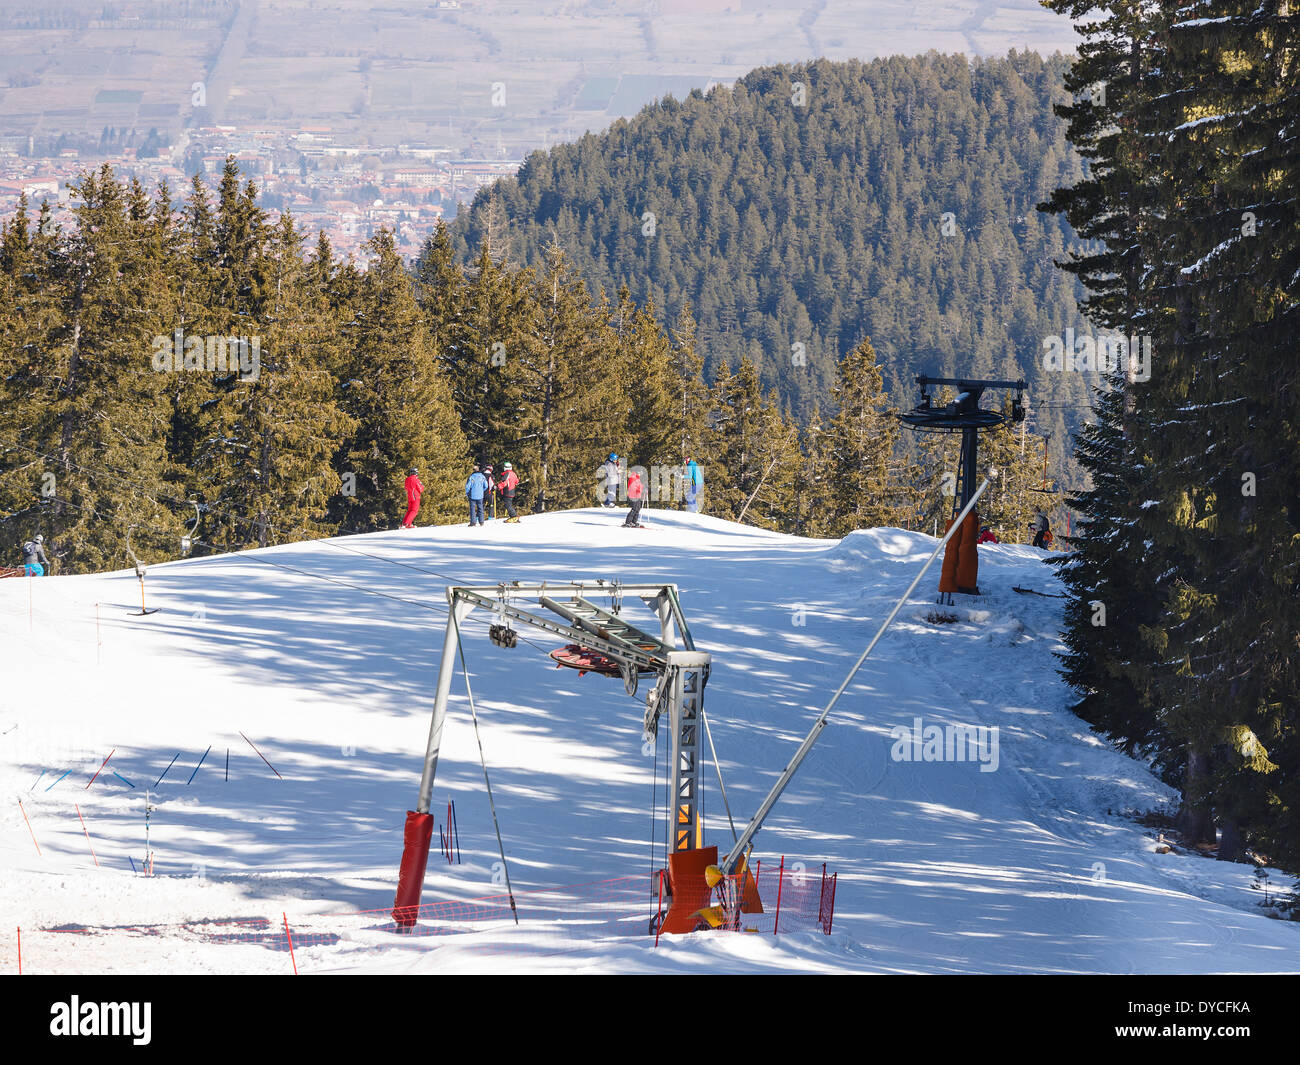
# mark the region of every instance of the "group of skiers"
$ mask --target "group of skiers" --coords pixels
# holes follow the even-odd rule
[[[618,491],[622,480],[621,467],[618,454],[611,452],[606,460],[597,471],[598,490],[604,493],[603,506],[608,508],[617,506]],[[685,508],[692,513],[698,513],[700,509],[703,484],[703,474],[694,456],[689,456],[685,467],[683,482]],[[645,496],[645,485],[638,469],[632,467],[627,474],[626,497],[630,507],[630,512],[624,524],[628,527],[640,526],[639,515]]]
[[[520,481],[511,463],[503,463],[500,479],[496,478],[492,464],[479,463],[465,484],[465,494],[469,504],[470,516],[470,527],[482,525],[496,516],[496,500],[500,499],[507,511],[506,523],[516,523],[520,520],[514,501]]]
[[[476,527],[495,517],[498,499],[507,511],[507,523],[517,523],[520,519],[515,503],[516,495],[521,481],[510,462],[502,464],[501,475],[497,477],[491,464],[478,462],[465,483],[464,490],[469,509],[469,526]],[[612,451],[597,471],[598,487],[603,496],[602,505],[606,507],[618,507],[619,488],[623,483],[623,473],[618,454]],[[624,523],[624,527],[641,527],[639,517],[646,495],[646,486],[639,470],[634,468],[628,472],[626,482],[626,498],[630,506],[630,511]],[[684,499],[687,511],[699,513],[704,479],[698,463],[693,457],[688,457],[683,476]],[[424,487],[417,468],[410,468],[405,480],[407,509],[401,524],[403,528],[411,528],[419,511]]]
[[[505,520],[509,523],[516,523],[520,520],[515,504],[515,497],[520,481],[510,462],[503,463],[500,479],[495,477],[492,464],[477,463],[467,481],[464,489],[470,512],[470,527],[480,526],[496,516],[496,502],[498,498],[506,509],[508,516]],[[417,468],[410,468],[406,478],[407,510],[402,523],[402,528],[411,528],[418,513],[424,488]]]
[[[622,478],[619,456],[611,451],[607,459],[597,471],[598,485],[602,485],[605,497],[601,505],[608,508],[617,507],[617,495]],[[638,470],[633,469],[628,472],[626,494],[630,509],[624,523],[624,527],[642,527],[639,518],[645,494],[645,488]]]
[[[1035,534],[1031,545],[1037,548],[1050,549],[1053,541],[1053,537],[1048,519],[1042,512],[1029,527]],[[993,543],[999,543],[998,536],[987,526],[983,526],[977,541],[978,544]]]

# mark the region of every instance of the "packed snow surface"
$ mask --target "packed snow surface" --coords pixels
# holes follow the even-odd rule
[[[663,805],[663,729],[658,757],[642,740],[643,702],[617,680],[558,669],[544,654],[562,641],[522,627],[517,649],[493,647],[480,610],[465,625],[465,652],[514,891],[526,921],[459,936],[397,937],[354,915],[392,906],[405,812],[415,804],[446,620],[447,584],[586,579],[676,582],[697,647],[714,655],[705,703],[737,828],[752,814],[833,692],[934,547],[931,536],[888,528],[853,533],[841,542],[801,539],[697,515],[646,510],[647,529],[620,529],[624,512],[594,509],[527,517],[518,525],[444,526],[311,542],[150,567],[142,617],[135,573],[0,581],[0,631],[9,663],[0,697],[0,926],[0,971],[15,972],[21,927],[24,972],[289,972],[290,958],[265,942],[189,934],[199,922],[248,921],[339,934],[336,943],[304,938],[295,958],[301,972],[1268,972],[1300,970],[1300,925],[1268,917],[1250,867],[1157,848],[1160,841],[1130,815],[1170,807],[1175,796],[1138,762],[1110,749],[1068,710],[1069,694],[1056,672],[1062,599],[1014,593],[1013,586],[1060,592],[1043,551],[1011,544],[981,547],[980,595],[938,608],[936,564],[840,701],[816,747],[756,839],[765,870],[781,861],[839,872],[833,934],[670,936],[595,936],[528,914],[530,893],[630,876],[651,882],[651,805]],[[442,824],[448,799],[455,799],[462,862],[448,865],[433,846],[424,902],[500,895],[501,868],[463,678],[457,669],[432,806]],[[978,760],[949,760],[919,740],[930,727],[982,729]],[[726,850],[731,837],[711,761],[703,769],[706,840]],[[144,876],[146,793],[155,876]],[[624,615],[654,631],[655,619],[634,599]]]

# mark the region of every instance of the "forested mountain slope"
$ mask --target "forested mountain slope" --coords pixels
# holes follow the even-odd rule
[[[638,302],[650,299],[670,322],[688,303],[696,316],[708,373],[747,354],[802,418],[826,399],[837,359],[869,335],[895,402],[911,405],[917,371],[1030,379],[1039,430],[1052,433],[1055,457],[1085,411],[1092,374],[1042,372],[1043,338],[1086,329],[1075,308],[1076,282],[1054,266],[1074,239],[1067,223],[1035,209],[1056,188],[1076,181],[1081,169],[1050,106],[1064,99],[1065,58],[1014,53],[1004,59],[977,60],[931,53],[924,57],[763,67],[728,88],[663,100],[602,133],[531,156],[517,175],[482,191],[453,227],[458,253],[468,260],[487,236],[526,263],[537,263],[546,244],[557,239],[591,286],[615,292],[625,284]]]

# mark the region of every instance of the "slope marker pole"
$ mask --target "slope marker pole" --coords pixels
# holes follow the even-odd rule
[[[54,781],[44,790],[48,792],[71,772],[71,768]]]
[[[187,782],[187,786],[191,783],[205,759],[207,755],[211,750],[211,744],[203,754],[200,761],[196,766]]]
[[[38,854],[38,856],[42,856],[38,843],[24,807],[20,798],[18,803],[28,827]]]
[[[89,787],[95,780],[111,758],[115,752],[115,747],[106,758],[94,775],[92,777],[83,790],[88,790]]]
[[[294,950],[289,926],[287,920],[287,912],[282,911],[282,915],[290,952],[294,975],[298,975],[298,971],[296,967],[296,959],[294,955]]]
[[[155,788],[157,787],[175,762],[179,757],[179,751],[177,753],[155,783]]]
[[[245,734],[241,730],[240,734],[249,744],[262,759],[272,770],[278,778],[283,779],[277,770],[271,764],[260,751]]]
[[[80,820],[90,848],[96,867],[99,866],[93,847],[93,843],[90,838],[83,818],[79,809],[79,805],[74,803],[74,807]]]

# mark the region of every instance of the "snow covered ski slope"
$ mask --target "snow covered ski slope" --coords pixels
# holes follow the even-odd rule
[[[231,943],[177,932],[198,920],[264,919],[303,928],[334,927],[324,915],[383,909],[393,901],[404,814],[416,797],[445,619],[446,585],[597,577],[676,582],[697,644],[714,655],[706,702],[732,807],[740,824],[754,811],[833,690],[934,546],[930,536],[890,529],[854,533],[841,542],[796,539],[698,515],[653,510],[645,533],[627,537],[621,512],[593,508],[504,523],[397,531],[151,567],[144,594],[160,612],[141,618],[134,574],[0,581],[0,635],[7,663],[0,698],[0,967],[12,972],[18,926],[28,972],[287,972],[285,955],[255,941]],[[954,623],[933,623],[935,570],[865,665],[756,843],[766,869],[781,858],[840,873],[833,934],[743,935],[600,939],[568,933],[564,950],[526,950],[529,928],[423,939],[352,934],[296,952],[303,972],[494,971],[1108,973],[1300,971],[1300,927],[1262,914],[1249,867],[1169,852],[1123,813],[1166,805],[1174,797],[1138,763],[1110,750],[1070,714],[1052,654],[1062,600],[1014,593],[1013,586],[1060,592],[1039,550],[1007,545],[981,548],[981,599],[961,599]],[[515,650],[492,646],[481,611],[467,625],[466,653],[513,886],[525,914],[529,892],[648,873],[656,760],[641,744],[642,705],[615,680],[553,668],[547,642],[525,629]],[[430,858],[424,901],[499,895],[498,856],[462,677],[458,673],[435,786],[434,813],[455,799],[463,864]],[[707,843],[731,841],[711,764],[704,771]],[[977,760],[948,760],[939,736],[982,736]],[[146,790],[156,876],[144,877]],[[627,614],[653,624],[636,601]]]

